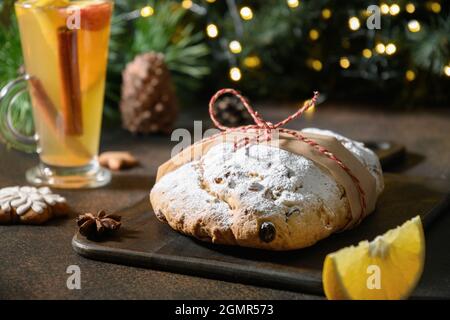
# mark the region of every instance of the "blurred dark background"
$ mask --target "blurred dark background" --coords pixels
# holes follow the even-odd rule
[[[329,0],[233,0],[135,1],[115,0],[115,14],[112,24],[105,113],[107,120],[118,121],[120,112],[133,104],[140,110],[166,109],[169,113],[172,109],[164,105],[163,95],[174,95],[169,87],[175,87],[178,104],[189,109],[208,98],[218,89],[225,87],[236,87],[252,100],[297,101],[309,98],[314,90],[320,90],[322,100],[354,102],[360,107],[373,105],[410,110],[432,107],[449,108],[450,102],[450,6],[448,1],[440,0],[388,0],[379,2],[372,0],[337,1]],[[17,76],[22,64],[19,35],[15,19],[12,0],[0,1],[0,85]],[[122,75],[128,71],[129,78],[134,76],[127,66],[135,57],[147,53],[144,59],[132,62],[143,68],[149,68],[139,84],[122,82]],[[28,101],[23,101],[22,112],[17,112],[16,117],[25,132],[32,130]],[[149,83],[158,83],[158,96],[143,98],[141,93]],[[121,98],[123,87],[136,91],[136,97]],[[164,65],[162,78],[152,67],[156,62]],[[367,24],[376,21],[379,12],[379,29],[370,29]],[[372,5],[378,6],[372,11],[366,10]]]

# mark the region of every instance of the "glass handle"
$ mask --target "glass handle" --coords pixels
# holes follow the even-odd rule
[[[0,90],[0,136],[6,143],[8,145],[18,150],[30,153],[37,151],[37,137],[35,134],[31,136],[23,135],[14,127],[12,117],[12,111],[17,98],[22,94],[27,91],[27,84],[30,79],[30,75],[26,74],[10,82]]]

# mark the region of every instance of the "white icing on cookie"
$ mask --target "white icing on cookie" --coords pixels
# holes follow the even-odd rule
[[[40,188],[24,186],[25,187],[14,186],[0,189],[0,209],[8,213],[13,207],[18,215],[21,215],[25,213],[30,209],[37,213],[43,213],[45,209],[49,206],[55,205],[57,203],[65,203],[67,199],[57,194],[53,194],[48,187],[42,187]]]

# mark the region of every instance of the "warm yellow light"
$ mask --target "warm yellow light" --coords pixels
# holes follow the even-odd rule
[[[309,36],[311,40],[315,41],[316,40],[320,37],[319,31],[316,29],[311,29],[309,32]]]
[[[390,43],[386,45],[385,50],[386,54],[391,55],[393,55],[396,51],[397,49],[395,45],[396,44]]]
[[[153,15],[154,13],[154,9],[150,6],[147,6],[143,7],[140,11],[140,15],[143,17],[148,17]]]
[[[360,13],[363,17],[367,18],[367,17],[371,16],[372,12],[371,14],[371,11],[364,9],[365,10],[361,10]]]
[[[247,20],[251,20],[253,17],[253,13],[250,7],[245,6],[240,9],[240,14],[242,18],[242,19]]]
[[[287,0],[287,5],[291,8],[295,8],[299,6],[299,1],[297,0]]]
[[[350,67],[350,62],[348,58],[346,57],[341,57],[339,62],[341,67],[344,69],[346,69]]]
[[[390,9],[389,5],[388,5],[384,3],[380,5],[380,10],[382,14],[388,14],[390,10]]]
[[[306,111],[305,109],[305,113],[314,113],[315,105],[316,104],[312,104]],[[299,107],[303,107],[307,102],[308,104],[309,100],[307,100]]]
[[[441,4],[438,2],[432,2],[430,5],[430,9],[435,13],[439,13],[441,10]]]
[[[415,72],[411,70],[407,70],[405,74],[405,77],[407,81],[414,81],[416,77],[416,76]]]
[[[236,67],[232,67],[234,68],[231,68],[229,73],[230,77],[231,80],[235,81],[239,81],[241,79],[242,75],[240,69]]]
[[[362,55],[366,58],[367,58],[367,59],[372,57],[372,51],[369,49],[367,48],[362,51]]]
[[[232,53],[237,54],[241,52],[242,51],[242,47],[239,41],[235,40],[234,40],[229,43],[229,48]]]
[[[380,54],[383,54],[385,52],[386,48],[384,44],[380,43],[379,43],[375,46],[375,50]]]
[[[405,8],[406,8],[406,11],[411,14],[415,12],[415,5],[412,3],[408,3]]]
[[[219,32],[217,26],[214,24],[209,24],[206,29],[207,35],[211,38],[216,38],[218,36]]]
[[[392,4],[389,9],[389,12],[391,15],[395,15],[399,14],[400,10],[400,6],[397,4]]]
[[[323,66],[322,65],[321,61],[316,59],[312,60],[311,64],[312,68],[316,71],[321,71]]]
[[[308,108],[304,113],[305,117],[310,120],[313,118],[315,111],[315,106],[314,104]],[[307,102],[308,104],[308,100],[306,100],[300,107],[304,106]]]
[[[360,27],[360,22],[358,18],[354,16],[352,17],[348,20],[348,22],[349,28],[354,31],[358,30]]]
[[[191,8],[193,3],[192,2],[191,0],[183,0],[181,4],[184,9],[189,9]]]
[[[420,23],[416,20],[412,20],[408,22],[408,28],[410,32],[419,32],[421,28]]]
[[[213,3],[217,0],[205,0],[209,3]]]
[[[243,62],[246,67],[249,68],[256,68],[260,66],[261,62],[260,58],[257,56],[249,56],[245,58]]]
[[[329,19],[332,15],[332,13],[330,9],[326,8],[324,9],[323,9],[321,13],[323,18],[325,19]]]
[[[446,76],[450,77],[450,65],[448,65],[444,67],[444,72]]]

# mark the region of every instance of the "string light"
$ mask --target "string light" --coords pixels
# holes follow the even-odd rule
[[[216,38],[218,36],[219,32],[217,26],[214,24],[209,24],[206,29],[207,35],[211,38]]]
[[[241,80],[242,76],[240,69],[237,67],[233,67],[230,69],[229,76],[230,74],[230,79],[234,81],[238,81]]]
[[[332,15],[332,13],[330,9],[326,8],[324,8],[321,13],[323,18],[325,19],[329,19]]]
[[[448,65],[444,67],[444,72],[447,77],[450,77],[450,65]]]
[[[405,8],[407,12],[411,14],[415,12],[415,8],[416,9],[414,4],[412,3],[408,3]]]
[[[260,66],[261,65],[261,61],[259,57],[254,55],[253,56],[249,56],[245,58],[243,62],[246,67],[249,68],[256,68]]]
[[[370,16],[371,16],[372,13],[373,12],[366,9],[362,9],[364,10],[360,10],[359,13],[362,17],[367,18]]]
[[[250,7],[245,6],[240,9],[240,14],[242,18],[242,19],[247,20],[251,20],[253,17],[253,13]]]
[[[239,41],[235,40],[234,40],[229,43],[229,48],[232,53],[237,54],[241,52],[242,51],[242,47]]]
[[[390,10],[390,9],[389,5],[388,5],[384,3],[380,5],[380,10],[382,14],[388,14]]]
[[[311,29],[309,32],[309,36],[311,40],[315,41],[316,40],[320,37],[319,31],[316,29]]]
[[[360,23],[359,19],[357,17],[353,16],[348,21],[349,28],[354,31],[358,30],[359,29],[361,24]]]
[[[316,71],[321,71],[323,66],[321,61],[316,59],[313,59],[311,62],[311,67]]]
[[[411,81],[410,82],[415,80],[416,76],[415,72],[412,70],[407,70],[405,74],[405,77],[407,81]]]
[[[193,4],[191,0],[183,0],[181,4],[183,8],[187,10],[191,8]]]
[[[408,27],[409,31],[415,33],[415,32],[419,32],[421,28],[420,23],[416,20],[412,20],[408,22]]]
[[[432,12],[436,13],[439,13],[441,10],[441,4],[438,2],[432,2],[429,4],[429,8]]]
[[[213,3],[217,0],[205,0],[209,3]]]
[[[380,43],[379,43],[375,46],[375,50],[380,54],[383,54],[385,52],[386,48],[384,44]]]
[[[350,62],[348,58],[346,57],[341,57],[339,62],[341,67],[344,69],[348,69],[350,66]]]
[[[389,12],[390,14],[395,16],[395,15],[399,14],[400,10],[400,6],[397,4],[392,4],[389,9]]]
[[[312,119],[315,112],[315,104],[312,105],[312,106],[307,109],[304,113],[304,114],[306,118],[306,119],[310,120]],[[301,105],[301,106],[305,105],[308,101],[307,99],[306,101],[304,101]]]
[[[363,48],[362,54],[364,57],[368,59],[372,57],[372,51],[370,49],[366,48],[364,50]]]
[[[391,55],[393,55],[396,51],[397,49],[395,45],[396,44],[390,43],[386,45],[385,50],[386,54]]]
[[[140,11],[140,15],[143,17],[148,17],[153,15],[154,13],[154,9],[150,6],[147,6],[143,7]]]
[[[291,8],[297,8],[299,5],[299,1],[297,0],[287,0],[287,5]]]

